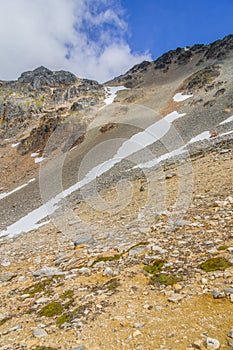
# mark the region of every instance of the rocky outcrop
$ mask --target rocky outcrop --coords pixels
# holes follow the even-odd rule
[[[57,122],[62,122],[64,118],[76,112],[83,114],[87,112],[89,108],[92,108],[102,103],[105,96],[105,92],[103,86],[96,81],[85,79],[80,79],[70,72],[64,71],[52,71],[42,66],[32,71],[25,72],[21,74],[17,81],[4,82],[0,81],[0,133],[2,137],[8,138],[14,136],[19,136],[29,128],[33,129],[28,139],[34,136],[36,140],[30,143],[30,151],[33,143],[41,148],[41,141],[46,139],[49,133]],[[27,142],[23,141],[21,145],[23,148],[23,153],[28,149]],[[55,119],[50,119],[52,113]],[[44,137],[41,136],[44,131]],[[22,149],[19,147],[20,153]]]
[[[124,74],[115,79],[110,82],[112,84],[124,84],[125,86],[130,88],[140,86],[145,83],[145,79],[149,80],[156,79],[166,79],[167,73],[172,73],[173,79],[177,78],[175,75],[177,72],[192,71],[197,67],[204,68],[209,65],[218,64],[228,57],[229,57],[233,50],[233,35],[229,35],[221,40],[218,40],[213,43],[207,45],[201,44],[196,44],[192,46],[188,46],[183,48],[178,47],[165,53],[154,61],[152,62],[144,61],[140,64],[136,65]]]

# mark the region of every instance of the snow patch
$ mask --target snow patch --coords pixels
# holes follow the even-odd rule
[[[56,196],[40,207],[31,212],[10,226],[4,231],[0,232],[0,235],[8,235],[11,237],[15,236],[23,232],[28,232],[43,225],[48,222],[41,223],[47,216],[53,214],[59,207],[59,203],[61,200],[80,188],[94,180],[96,177],[101,175],[109,170],[123,159],[141,150],[147,146],[152,144],[164,136],[169,130],[171,126],[171,120],[174,120],[182,116],[176,112],[167,116],[167,120],[164,118],[155,122],[143,131],[136,134],[122,144],[114,156],[110,159],[98,165],[89,171],[82,180],[73,185]]]
[[[13,148],[17,147],[20,143],[19,141],[18,143],[14,143],[10,146]]]
[[[1,193],[0,196],[0,200],[12,194],[13,193],[14,193],[25,187],[30,183],[36,180],[34,179],[36,178],[34,178],[30,180],[26,183],[22,185],[21,185],[14,189],[8,192]]]
[[[223,124],[232,122],[233,120],[233,115],[231,116],[225,120],[219,123],[219,125],[223,125]]]
[[[180,118],[186,115],[186,113],[180,114],[176,111],[173,111],[173,112],[164,117],[164,121],[165,120],[170,123],[174,122],[175,120]]]
[[[106,99],[104,101],[105,105],[109,105],[109,104],[113,103],[113,102],[117,95],[117,92],[123,90],[127,89],[126,87],[122,86],[117,86],[115,87],[107,87],[105,88],[106,94]]]
[[[36,152],[35,152],[33,153],[31,153],[31,157],[36,157],[40,154]]]
[[[200,141],[207,139],[209,139],[211,135],[209,131],[205,131],[196,136],[191,139],[188,143],[189,144],[190,144]]]
[[[177,102],[181,102],[193,96],[192,94],[188,95],[183,95],[182,93],[178,93],[174,95],[173,100],[173,101]]]
[[[44,157],[38,157],[34,159],[34,160],[36,164],[41,162],[47,158]]]

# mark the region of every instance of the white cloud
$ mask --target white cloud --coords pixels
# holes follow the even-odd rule
[[[23,71],[30,70],[42,65],[54,70],[59,69],[66,69],[74,72],[77,76],[90,78],[105,81],[124,72],[135,64],[145,59],[150,59],[149,53],[139,54],[133,53],[125,38],[127,31],[127,24],[124,18],[124,13],[117,0],[32,0],[0,0],[0,43],[1,47],[0,64],[0,79],[16,79]]]

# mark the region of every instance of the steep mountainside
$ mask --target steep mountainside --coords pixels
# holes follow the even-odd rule
[[[16,82],[0,82],[1,149],[0,221],[0,350],[140,350],[233,349],[233,87],[233,34],[208,45],[196,45],[170,51],[153,62],[141,62],[126,73],[102,85],[97,82],[78,78],[68,71],[53,72],[43,67],[22,74]]]

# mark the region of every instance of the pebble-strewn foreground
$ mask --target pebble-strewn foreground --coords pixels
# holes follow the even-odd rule
[[[129,217],[128,213],[137,213],[137,208],[143,205],[147,195],[147,183],[136,179],[133,184],[135,191],[129,209],[112,216],[102,216],[89,208],[88,204],[81,202],[76,209],[80,217],[91,224],[85,232],[80,228],[75,242],[64,235],[51,224],[14,239],[1,238],[0,243],[0,276],[1,294],[0,317],[0,349],[80,349],[139,349],[233,349],[233,200],[232,147],[212,152],[192,162],[194,177],[194,191],[191,205],[184,218],[174,225],[169,222],[170,214],[169,205],[173,203],[176,193],[177,175],[175,167],[166,171],[165,182],[168,193],[168,210],[155,218],[153,214],[137,219]],[[104,189],[101,195],[110,201],[116,195],[113,189]]]

